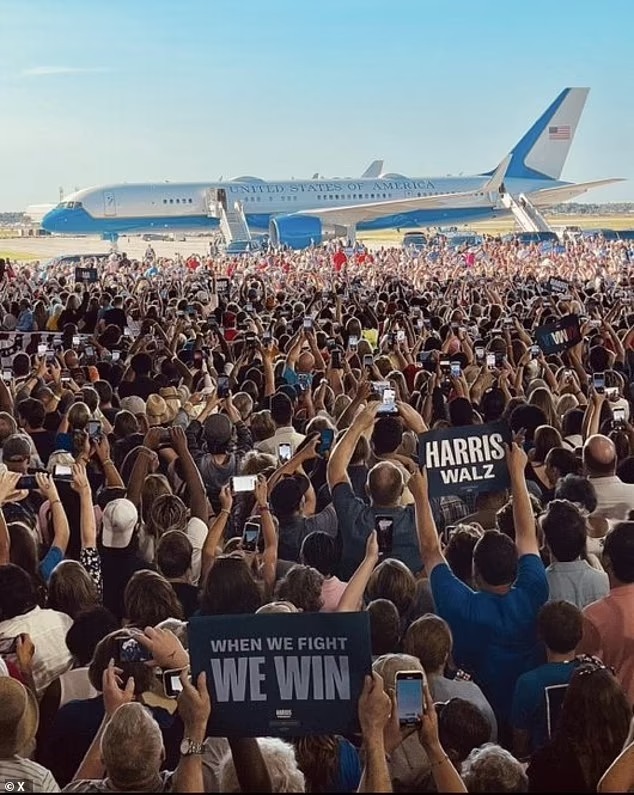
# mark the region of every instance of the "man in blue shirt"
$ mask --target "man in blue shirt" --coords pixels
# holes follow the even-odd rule
[[[566,688],[575,669],[575,651],[582,639],[583,625],[582,612],[574,605],[565,601],[554,601],[546,604],[540,611],[538,618],[538,632],[546,647],[547,657],[546,663],[522,675],[517,683],[511,709],[511,722],[513,729],[513,751],[518,758],[524,758],[547,743],[555,727],[557,715],[554,705],[561,705]]]
[[[537,614],[548,598],[548,588],[544,566],[539,555],[536,528],[524,474],[528,456],[514,443],[507,453],[507,462],[511,477],[515,534],[515,543],[507,536],[496,531],[487,531],[474,549],[474,577],[478,590],[474,590],[455,577],[444,558],[429,501],[426,474],[418,473],[408,483],[416,502],[416,518],[422,558],[428,575],[437,612],[450,625],[454,638],[454,659],[459,666],[471,671],[493,708],[498,720],[501,738],[510,739],[509,721],[512,698],[518,678],[544,661],[543,649],[537,637]]]

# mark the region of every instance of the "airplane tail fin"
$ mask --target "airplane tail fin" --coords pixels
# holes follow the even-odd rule
[[[361,176],[362,179],[367,178],[373,178],[375,179],[379,177],[381,173],[383,168],[384,162],[383,160],[374,160],[363,173]]]
[[[589,88],[565,88],[528,131],[512,149],[512,158],[506,173],[506,177],[525,179],[559,179],[577,128],[578,123],[589,93]]]

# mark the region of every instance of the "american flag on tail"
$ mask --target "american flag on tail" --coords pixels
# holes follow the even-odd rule
[[[570,140],[570,126],[568,125],[558,126],[549,126],[548,131],[549,140]]]

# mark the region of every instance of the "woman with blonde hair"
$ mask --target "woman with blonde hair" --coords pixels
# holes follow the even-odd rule
[[[546,416],[547,424],[559,431],[561,426],[559,415],[557,411],[552,393],[547,387],[540,386],[532,391],[528,400],[529,405],[535,406],[541,409]]]

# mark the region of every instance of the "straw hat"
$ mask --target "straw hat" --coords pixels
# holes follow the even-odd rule
[[[18,681],[9,677],[0,677],[0,703],[2,707],[0,711],[0,759],[8,759],[26,749],[32,744],[37,731],[39,719],[39,708],[34,695]]]
[[[165,425],[171,423],[175,418],[177,411],[168,405],[165,399],[158,394],[153,394],[148,397],[146,404],[146,414],[149,426]]]
[[[173,419],[175,418],[182,406],[181,399],[177,390],[176,387],[172,386],[160,389],[159,394],[165,401],[169,410],[173,413]]]

